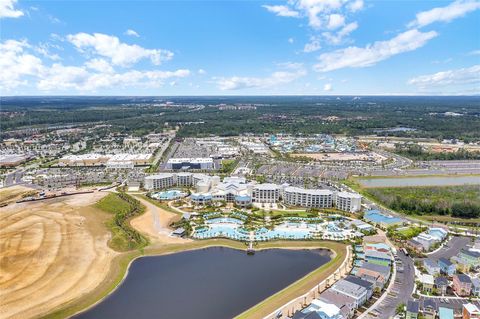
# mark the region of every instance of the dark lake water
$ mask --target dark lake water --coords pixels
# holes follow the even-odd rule
[[[330,252],[326,250],[296,250],[274,249],[258,251],[253,256],[249,256],[243,251],[219,247],[215,247],[193,251],[183,252],[170,255],[145,257],[136,260],[131,264],[127,278],[112,294],[95,307],[74,317],[80,319],[117,318],[149,319],[153,318],[162,319],[192,318],[199,319],[213,319],[232,318],[295,281],[330,260]]]

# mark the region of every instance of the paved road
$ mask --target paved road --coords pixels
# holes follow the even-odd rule
[[[414,286],[414,262],[410,257],[405,255],[399,249],[398,256],[401,262],[397,262],[397,274],[391,291],[383,301],[371,312],[374,315],[368,315],[364,318],[368,319],[389,318],[394,316],[397,305],[402,303],[406,303],[411,297]]]
[[[445,258],[449,259],[453,256],[457,255],[459,251],[463,248],[465,248],[467,244],[471,242],[471,239],[467,237],[453,237],[447,244],[443,246],[443,248],[436,252],[432,254],[428,255],[428,257],[432,259],[437,260],[440,258]]]

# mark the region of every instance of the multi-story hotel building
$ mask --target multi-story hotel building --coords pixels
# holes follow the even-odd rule
[[[361,195],[354,193],[344,192],[340,192],[336,194],[336,196],[335,205],[337,209],[350,212],[355,212],[360,210],[361,208]]]
[[[327,208],[333,206],[333,192],[329,190],[325,189],[307,189],[296,187],[285,187],[283,194],[283,200],[286,205],[294,206],[298,206],[316,208]]]
[[[275,203],[279,201],[280,195],[280,191],[281,187],[278,185],[269,183],[266,183],[262,184],[258,184],[253,186],[252,194],[252,198],[253,202],[262,203]]]

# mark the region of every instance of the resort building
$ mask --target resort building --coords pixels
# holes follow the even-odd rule
[[[365,260],[369,262],[380,264],[380,265],[389,266],[393,259],[391,254],[375,250],[366,250],[365,253]]]
[[[374,287],[373,283],[370,282],[366,280],[364,280],[356,276],[350,275],[348,275],[345,279],[345,280],[363,287],[366,289],[367,289],[367,300],[370,299],[373,294]]]
[[[436,319],[437,309],[438,307],[436,301],[435,301],[431,299],[425,299],[423,300],[422,309],[422,313],[424,318],[427,319]]]
[[[422,284],[424,292],[431,293],[434,287],[434,278],[432,275],[428,274],[422,274],[418,276],[421,284]]]
[[[146,176],[144,182],[144,188],[148,190],[153,190],[166,189],[176,185],[176,179],[173,174],[167,173],[161,173],[159,174]]]
[[[289,186],[284,189],[283,194],[283,200],[286,205],[293,206],[298,206],[312,208],[327,208],[332,207],[333,203],[333,192],[329,190],[323,189],[306,189],[297,187],[293,187]]]
[[[471,294],[472,286],[472,282],[469,276],[468,276],[464,274],[453,275],[453,288],[457,295],[462,296],[468,296]]]
[[[425,251],[429,251],[433,245],[434,245],[441,242],[447,237],[448,233],[447,231],[446,231],[442,228],[430,228],[426,231],[421,233],[417,236],[411,239],[415,241],[414,244],[416,250],[419,250],[420,248],[416,243],[420,243],[422,247],[421,248],[421,250]]]
[[[480,279],[478,278],[473,278],[471,279],[472,283],[472,295],[479,297],[480,295]]]
[[[319,299],[314,299],[309,306],[302,310],[295,313],[292,319],[308,319],[312,318],[327,319],[342,319],[346,318],[342,315],[340,308],[337,305],[323,301]]]
[[[349,318],[353,317],[355,309],[355,299],[332,289],[327,289],[319,295],[318,299],[327,303],[335,304],[339,307],[342,314],[344,318]]]
[[[173,170],[214,170],[214,163],[212,158],[170,158],[167,162],[164,169]]]
[[[466,250],[462,250],[457,254],[458,255],[452,258],[452,259],[460,265],[462,269],[463,267],[462,271],[467,272],[478,267],[480,267],[480,253],[475,251]]]
[[[253,186],[252,194],[252,198],[253,202],[260,203],[275,203],[279,201],[280,195],[280,191],[281,187],[275,184],[267,183],[263,183],[265,184],[258,184]]]
[[[356,212],[360,210],[361,208],[361,200],[362,196],[358,194],[345,192],[340,192],[336,194],[335,205],[337,209],[350,212]]]
[[[378,287],[383,288],[387,281],[390,276],[390,267],[368,262],[364,262],[357,270],[356,275],[357,276],[365,280],[371,281],[371,278],[374,278],[376,283],[377,283]]]

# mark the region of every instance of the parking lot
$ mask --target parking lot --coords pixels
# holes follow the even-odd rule
[[[395,280],[392,288],[385,299],[372,311],[365,318],[369,319],[390,318],[394,316],[397,305],[402,303],[406,303],[411,297],[414,286],[414,264],[412,259],[404,254],[400,251],[398,251],[398,259],[396,262],[397,271]]]
[[[449,259],[453,256],[457,255],[460,250],[466,248],[467,244],[471,243],[471,239],[468,237],[459,237],[455,236],[448,242],[438,251],[427,256],[430,258],[434,260],[439,260],[437,259],[444,258]]]

